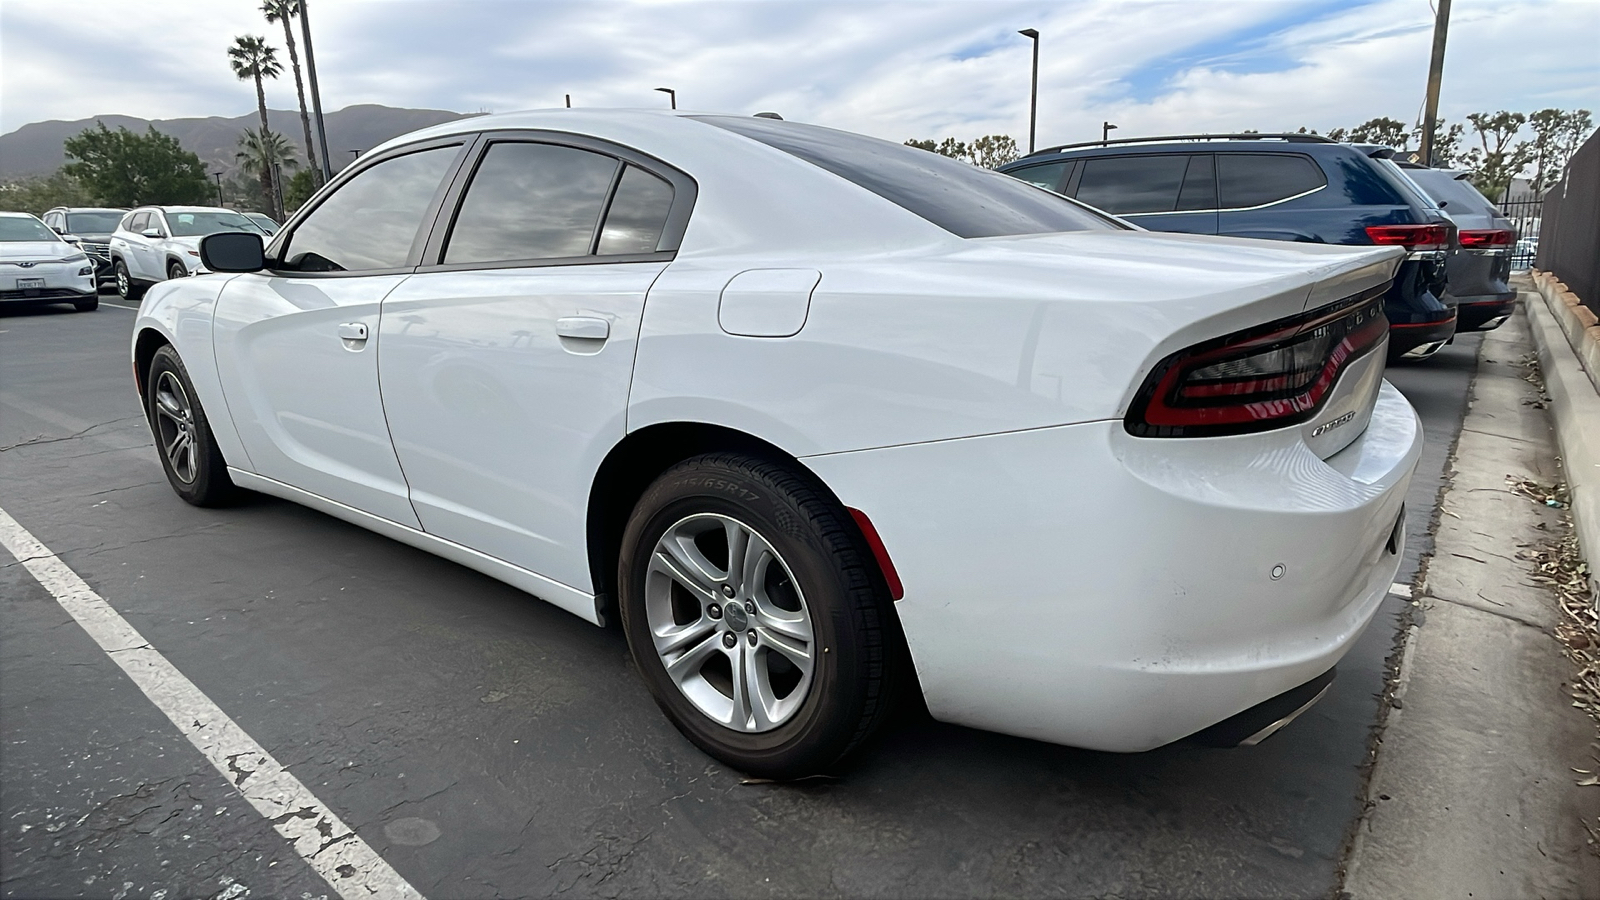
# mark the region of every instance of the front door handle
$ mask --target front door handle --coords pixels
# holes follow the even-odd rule
[[[342,340],[351,341],[364,341],[368,339],[368,329],[366,323],[343,323],[338,326],[337,333]]]
[[[609,337],[609,321],[603,318],[587,316],[560,317],[556,323],[556,330],[559,337],[573,339],[604,341]]]

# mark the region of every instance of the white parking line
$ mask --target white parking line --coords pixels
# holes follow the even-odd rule
[[[138,311],[139,307],[135,306],[128,306],[103,300],[100,301],[100,305],[115,308],[133,311]]]
[[[380,898],[424,899],[415,889],[299,781],[156,650],[92,588],[1,508],[0,541],[208,760],[345,900]]]

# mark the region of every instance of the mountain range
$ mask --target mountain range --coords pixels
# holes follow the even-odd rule
[[[239,170],[238,141],[243,129],[258,127],[259,115],[255,112],[231,118],[215,117],[150,120],[125,115],[106,115],[69,122],[57,120],[31,123],[0,136],[0,180],[49,174],[65,163],[62,142],[101,122],[114,131],[120,125],[142,134],[149,125],[176,138],[185,149],[195,152],[207,166],[208,172],[221,171],[230,176]],[[353,159],[351,150],[367,150],[389,139],[425,127],[461,118],[466,114],[442,110],[395,108],[371,104],[350,106],[324,115],[332,167],[337,171]],[[269,128],[284,135],[298,150],[304,144],[298,110],[268,110]]]

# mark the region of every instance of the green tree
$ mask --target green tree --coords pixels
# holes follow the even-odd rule
[[[263,188],[268,201],[267,208],[277,212],[276,218],[282,222],[283,214],[276,204],[276,187],[281,171],[296,169],[299,165],[293,145],[281,134],[272,131],[258,132],[246,127],[239,138],[236,156],[246,170],[257,173]]]
[[[281,73],[282,69],[276,58],[275,49],[267,44],[264,36],[237,36],[228,51],[231,68],[240,80],[253,79],[257,96],[261,135],[269,132],[263,81],[268,78],[277,78]],[[274,203],[274,188],[271,168],[262,168],[260,173],[262,193],[268,200],[270,209],[274,210],[280,222],[283,214]]]
[[[1018,159],[1020,155],[1016,141],[1008,135],[986,135],[973,141],[970,147],[970,161],[983,168],[993,169]]]
[[[57,206],[88,206],[96,204],[96,200],[78,180],[59,169],[49,175],[19,180],[0,186],[0,209],[28,212],[37,215]]]
[[[970,158],[968,144],[949,136],[941,141],[912,139],[905,142],[906,146],[911,146],[951,158],[965,161]]]
[[[300,0],[263,0],[262,11],[268,23],[281,22],[283,26],[287,50],[289,55],[297,94],[306,157],[313,181],[320,186],[320,174],[313,144],[309,116],[297,50],[292,27],[292,19],[300,14]]]
[[[1467,117],[1481,145],[1471,149],[1462,160],[1472,173],[1470,180],[1485,196],[1493,201],[1504,196],[1509,189],[1511,182],[1532,160],[1532,143],[1527,141],[1513,142],[1528,117],[1524,114],[1502,110],[1495,113],[1471,113]]]
[[[1529,114],[1527,121],[1535,136],[1529,149],[1534,169],[1532,187],[1536,195],[1542,195],[1559,180],[1566,163],[1593,126],[1589,110],[1580,109],[1571,111],[1548,108]]]
[[[1436,121],[1433,139],[1433,162],[1436,167],[1446,168],[1454,166],[1461,158],[1460,144],[1465,128],[1461,123],[1448,124],[1441,118]],[[1411,129],[1420,149],[1422,143],[1422,128],[1420,124]]]
[[[1404,149],[1408,146],[1409,134],[1404,122],[1386,117],[1377,117],[1350,129],[1347,140],[1351,143],[1374,144],[1400,149]]]
[[[298,172],[289,179],[285,189],[285,199],[286,215],[291,215],[301,207],[315,193],[319,186],[319,174],[308,167]]]
[[[61,174],[80,182],[86,192],[102,203],[113,206],[135,206],[147,204],[203,204],[213,192],[203,164],[196,154],[182,149],[176,138],[158,132],[152,124],[143,136],[120,126],[114,133],[97,121],[97,128],[86,130],[64,142],[63,151],[70,162],[62,168]]]

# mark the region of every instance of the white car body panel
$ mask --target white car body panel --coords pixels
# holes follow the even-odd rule
[[[499,578],[598,623],[586,526],[597,473],[616,444],[655,425],[711,425],[765,441],[809,468],[845,504],[871,517],[906,588],[896,606],[930,708],[944,720],[1103,750],[1142,750],[1179,738],[1325,673],[1372,618],[1400,560],[1388,550],[1422,441],[1414,411],[1382,378],[1383,345],[1347,368],[1316,417],[1298,426],[1223,438],[1133,438],[1121,422],[1140,384],[1162,358],[1194,344],[1354,296],[1391,278],[1402,251],[1126,231],[961,239],[867,190],[777,149],[673,113],[564,110],[477,118],[435,127],[376,149],[483,129],[550,129],[616,142],[693,175],[699,194],[675,258],[661,261],[339,276],[214,275],[156,287],[146,296],[134,331],[162,334],[183,356],[236,484],[303,503]],[[365,341],[340,336],[365,325]]]
[[[22,285],[37,282],[37,289],[65,289],[93,295],[95,288],[92,261],[78,247],[61,240],[49,241],[0,241],[0,291],[25,290]],[[92,271],[87,275],[78,274],[87,265]]]

